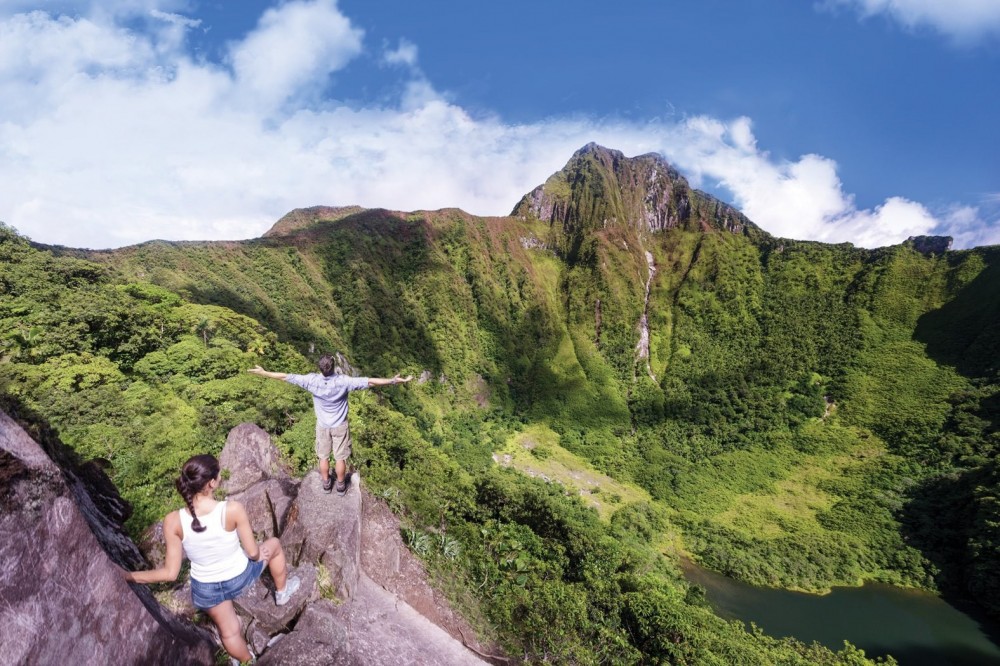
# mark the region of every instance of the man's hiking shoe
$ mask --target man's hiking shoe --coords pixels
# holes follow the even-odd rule
[[[345,475],[345,480],[336,482],[336,491],[339,496],[343,496],[347,493],[350,483],[351,475]]]
[[[331,492],[334,485],[335,479],[332,474],[323,483],[323,490],[327,493]]]
[[[275,599],[276,605],[281,606],[287,604],[291,598],[298,589],[300,585],[300,580],[298,576],[290,576],[286,582],[285,590],[275,590]]]

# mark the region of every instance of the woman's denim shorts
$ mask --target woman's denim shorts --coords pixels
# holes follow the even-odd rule
[[[191,578],[191,585],[192,601],[195,607],[202,610],[207,610],[228,600],[234,599],[250,588],[260,576],[265,566],[264,560],[249,561],[244,572],[233,578],[225,581],[205,583]]]

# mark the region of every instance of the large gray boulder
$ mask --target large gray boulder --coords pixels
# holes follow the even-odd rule
[[[361,528],[361,499],[360,478],[357,473],[353,473],[349,491],[343,496],[325,492],[318,472],[312,471],[303,479],[288,520],[288,526],[282,537],[282,543],[293,556],[294,561],[322,562],[338,580],[336,584],[342,596],[347,596],[357,579]]]
[[[360,558],[362,534],[362,493],[359,474],[355,472],[351,477],[351,482],[347,493],[342,497],[334,495],[337,501],[329,517],[330,526],[335,536],[334,542],[324,550],[321,561],[329,573],[331,586],[339,598],[348,599],[354,596],[361,571]]]
[[[260,666],[436,666],[483,665],[484,661],[412,608],[362,574],[359,579],[355,597],[339,606],[323,599],[310,605],[302,615],[294,630],[265,652],[259,661]]]
[[[255,621],[257,629],[272,636],[288,630],[295,619],[302,611],[308,603],[319,598],[316,567],[308,563],[303,563],[296,567],[289,567],[289,574],[300,577],[300,587],[285,606],[277,606],[274,597],[274,586],[269,574],[262,575],[249,590],[233,601],[237,611],[246,619]]]
[[[240,492],[228,495],[227,499],[238,501],[245,507],[249,520],[255,534],[260,539],[278,536],[284,532],[298,489],[297,484],[287,477],[282,476],[277,478],[266,478]]]
[[[334,593],[342,602],[335,606],[322,599],[308,605],[290,633],[264,652],[260,664],[329,665],[410,664],[482,664],[477,654],[483,652],[469,626],[426,581],[426,572],[401,541],[398,521],[385,504],[370,497],[360,485],[359,475],[354,473],[350,490],[344,497],[323,493],[318,472],[311,472],[302,482],[283,541],[301,552],[301,561],[318,561],[330,576],[323,594]],[[379,579],[376,583],[367,574],[369,566]],[[253,639],[262,643],[263,635]]]
[[[222,490],[229,494],[236,494],[263,480],[270,478],[287,478],[289,474],[287,467],[281,460],[280,453],[274,445],[266,431],[252,423],[242,423],[231,430],[219,458],[223,477]]]
[[[207,633],[168,614],[144,587],[127,585],[118,566],[109,558],[80,509],[62,471],[17,423],[0,411],[0,535],[0,562],[6,563],[0,570],[0,653],[4,664],[84,663],[89,664],[213,664],[216,647]]]

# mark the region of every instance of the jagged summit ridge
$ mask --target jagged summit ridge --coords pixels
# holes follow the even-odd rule
[[[616,225],[625,225],[639,232],[659,232],[679,227],[705,231],[716,229],[739,234],[749,232],[760,233],[759,229],[739,211],[707,194],[692,189],[687,180],[659,154],[650,153],[628,158],[620,151],[589,143],[574,153],[564,168],[522,198],[511,212],[513,216],[533,218],[562,227],[565,244],[560,248],[565,256],[574,258],[586,233]]]
[[[706,230],[717,229],[737,233],[761,231],[739,211],[707,194],[691,188],[686,178],[659,153],[650,153],[629,157],[620,151],[591,142],[578,149],[563,168],[520,199],[511,212],[511,216],[532,218],[561,226],[566,243],[560,248],[565,256],[571,256],[585,232],[618,224],[629,225],[638,231],[659,232],[678,227]],[[359,206],[313,206],[292,210],[276,222],[262,237],[267,238],[287,236],[325,222],[334,222],[369,210]]]
[[[651,231],[659,231],[676,226],[689,215],[691,206],[686,193],[690,188],[683,176],[659,155],[654,153],[628,158],[620,151],[606,148],[591,142],[575,152],[564,168],[522,198],[511,215],[536,217],[541,220],[572,225],[575,219],[590,212],[605,215],[599,222],[603,226],[610,222],[629,222]]]

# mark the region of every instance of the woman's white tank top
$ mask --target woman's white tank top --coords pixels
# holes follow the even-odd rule
[[[187,509],[180,509],[179,514],[183,532],[182,545],[185,553],[191,563],[190,572],[192,578],[205,583],[225,581],[233,578],[244,572],[249,560],[242,548],[236,530],[230,531],[225,530],[226,501],[220,501],[206,516],[199,516],[199,522],[207,528],[201,532],[195,532],[192,528],[192,517]]]

